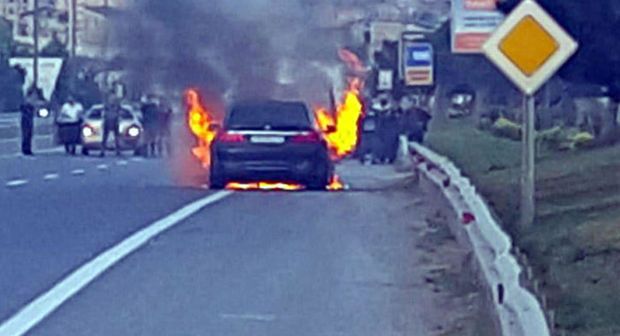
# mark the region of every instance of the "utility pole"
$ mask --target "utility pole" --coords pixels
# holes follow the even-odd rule
[[[70,21],[69,19],[70,29],[71,48],[70,52],[72,57],[75,57],[77,54],[77,43],[78,45],[77,36],[77,0],[70,0]]]
[[[34,0],[33,23],[33,40],[34,44],[33,63],[33,86],[38,89],[39,71],[39,0]]]

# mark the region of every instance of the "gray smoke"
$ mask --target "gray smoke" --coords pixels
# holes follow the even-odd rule
[[[129,15],[115,25],[121,44],[122,58],[129,73],[131,85],[137,91],[146,91],[158,88],[168,91],[179,91],[191,86],[197,87],[208,96],[214,99],[233,94],[235,98],[268,97],[283,95],[327,96],[325,92],[318,92],[329,87],[331,79],[319,70],[316,65],[336,62],[337,40],[330,33],[316,27],[311,18],[312,7],[301,0],[137,0]]]

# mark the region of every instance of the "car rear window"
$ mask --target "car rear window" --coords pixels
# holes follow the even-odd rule
[[[96,120],[101,119],[102,119],[103,115],[103,109],[101,108],[97,108],[93,109],[88,113],[87,118]],[[130,120],[134,119],[133,113],[128,109],[124,108],[122,108],[120,114],[120,118],[126,120]]]
[[[308,111],[305,105],[301,103],[267,103],[265,104],[255,104],[239,105],[232,108],[227,121],[227,128],[233,130],[275,130],[284,131],[307,130],[311,129],[312,125]]]
[[[87,117],[90,119],[102,119],[103,109],[99,108],[95,108],[97,109],[93,109],[88,113]]]

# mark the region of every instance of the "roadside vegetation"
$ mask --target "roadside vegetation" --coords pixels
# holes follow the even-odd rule
[[[456,120],[435,119],[426,140],[432,149],[452,159],[472,180],[492,207],[515,242],[528,256],[543,290],[548,298],[548,306],[556,312],[556,328],[570,336],[603,336],[620,335],[620,300],[618,296],[620,289],[620,188],[620,145],[591,148],[575,147],[560,151],[543,146],[539,148],[537,167],[537,213],[535,224],[529,228],[517,227],[519,208],[520,143],[479,129],[478,120],[471,118]]]

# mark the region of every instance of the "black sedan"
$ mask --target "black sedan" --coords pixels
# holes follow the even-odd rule
[[[212,161],[210,175],[210,188],[219,189],[223,188],[230,182],[246,182],[269,181],[297,182],[304,185],[311,190],[323,190],[328,186],[333,176],[334,168],[329,155],[327,144],[316,124],[313,116],[305,104],[300,102],[261,101],[235,104],[230,110],[211,147]]]

